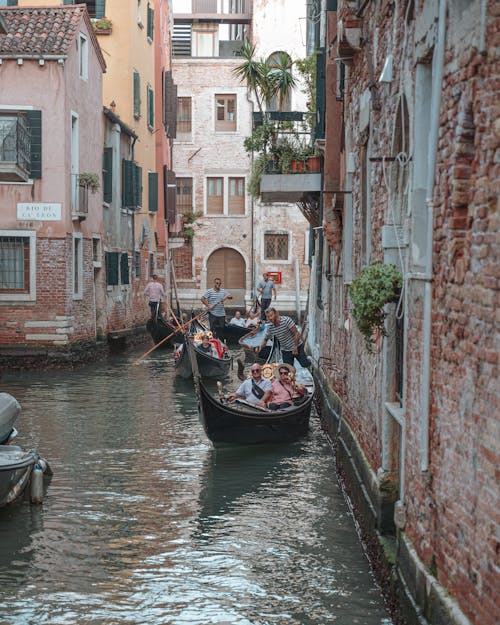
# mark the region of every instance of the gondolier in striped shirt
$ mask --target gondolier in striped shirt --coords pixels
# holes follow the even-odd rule
[[[301,340],[299,332],[294,322],[290,317],[279,314],[275,307],[269,307],[266,311],[266,334],[265,339],[257,349],[258,352],[265,346],[268,338],[276,337],[280,344],[283,362],[293,366],[295,357],[302,367],[310,367],[311,363],[305,352],[303,343]]]
[[[215,338],[223,339],[225,324],[225,315],[224,300],[228,299],[232,299],[232,295],[221,287],[222,282],[220,278],[216,278],[214,281],[214,287],[210,289],[202,296],[201,301],[207,308],[209,312],[209,318],[210,328]]]

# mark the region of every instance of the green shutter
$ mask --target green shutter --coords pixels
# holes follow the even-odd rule
[[[158,212],[158,173],[152,172],[148,172],[148,196],[149,212]]]
[[[74,4],[74,0],[64,0],[64,5],[72,5]]]
[[[95,17],[96,19],[100,19],[104,17],[105,15],[105,0],[96,0],[95,3]]]
[[[103,198],[104,202],[111,203],[112,201],[112,189],[113,167],[113,153],[112,148],[106,147],[108,148],[104,148],[103,155]]]
[[[135,206],[134,197],[134,168],[135,164],[131,160],[122,159],[122,208],[132,208]]]
[[[148,124],[149,128],[154,129],[154,92],[148,85],[147,91],[148,113]]]
[[[154,38],[154,9],[151,8],[148,3],[147,12],[147,35],[152,41]]]
[[[133,173],[133,185],[134,207],[142,207],[142,195],[143,191],[142,182],[142,168],[138,166],[134,162]]]
[[[139,118],[141,113],[140,87],[140,74],[135,70],[133,70],[133,103],[134,117]]]
[[[33,110],[31,111],[27,111],[28,118],[30,123],[31,131],[31,142],[30,157],[31,159],[30,174],[33,179],[40,179],[42,176],[42,126],[41,111],[37,110]]]
[[[117,252],[105,252],[106,270],[106,275],[107,285],[112,286],[120,284],[118,280],[119,275],[118,270],[118,256],[119,256]]]
[[[130,283],[129,276],[129,269],[128,254],[125,252],[121,254],[120,261],[120,281],[122,285]]]

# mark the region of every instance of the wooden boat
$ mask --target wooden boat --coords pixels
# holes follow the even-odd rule
[[[160,311],[155,318],[150,318],[147,322],[146,327],[156,345],[168,336],[172,335],[170,339],[166,340],[159,348],[169,347],[173,346],[176,342],[182,341],[183,336],[182,332],[176,331],[176,327],[170,324],[163,316]]]
[[[0,393],[0,438],[3,444],[0,444],[0,507],[7,505],[20,498],[29,485],[31,498],[34,503],[40,503],[43,496],[43,474],[51,475],[51,471],[46,461],[34,450],[26,451],[11,442],[17,433],[13,425],[19,414],[20,410],[19,403],[10,395],[6,393]]]
[[[285,441],[291,441],[305,435],[308,430],[313,398],[313,392],[309,391],[307,395],[301,404],[285,409],[275,411],[253,405],[241,400],[229,404],[223,399],[212,396],[200,379],[199,383],[200,419],[207,436],[215,445],[234,443],[242,444]]]
[[[234,324],[226,323],[224,329],[224,339],[228,341],[235,342],[239,342],[239,340],[249,333],[249,329],[246,327],[242,327]]]
[[[306,434],[308,430],[314,392],[314,381],[309,371],[298,366],[296,379],[306,386],[306,395],[296,405],[280,410],[272,410],[255,405],[242,400],[229,403],[220,392],[218,397],[212,396],[199,377],[195,384],[199,397],[199,406],[200,420],[209,439],[216,445],[222,445],[232,443],[244,444],[255,443],[292,441]],[[270,355],[263,372],[264,377],[272,379],[275,370],[279,367],[280,351],[275,340]]]
[[[206,377],[213,377],[217,378],[224,377],[228,374],[231,364],[231,359],[228,353],[227,348],[219,339],[210,338],[210,342],[216,350],[218,355],[216,356],[201,351],[197,346],[200,342],[201,334],[208,334],[211,338],[211,334],[202,324],[192,323],[191,332],[183,337],[183,342],[177,346],[174,354],[175,360],[174,364],[176,373],[181,377],[188,378],[193,375],[192,360],[193,354],[196,359],[199,375]],[[203,327],[202,331],[198,328]]]
[[[261,345],[265,336],[265,329],[263,326],[257,333],[247,332],[244,336],[239,339],[238,344],[243,348],[245,356],[245,360],[249,362],[266,362],[270,356],[271,350],[271,346],[267,345],[260,350],[260,352],[255,352],[255,348]]]

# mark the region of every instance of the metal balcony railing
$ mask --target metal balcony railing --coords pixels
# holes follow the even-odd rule
[[[31,142],[31,132],[29,122],[25,114],[17,114],[15,115],[0,115],[0,163],[2,166],[1,170],[6,173],[9,168],[18,168],[29,177],[31,162],[30,158]]]

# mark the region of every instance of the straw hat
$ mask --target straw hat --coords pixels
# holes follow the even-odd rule
[[[294,376],[296,372],[296,368],[291,365],[286,363],[279,363],[277,367],[277,371],[279,374],[279,370],[285,368],[288,370],[291,376]]]

